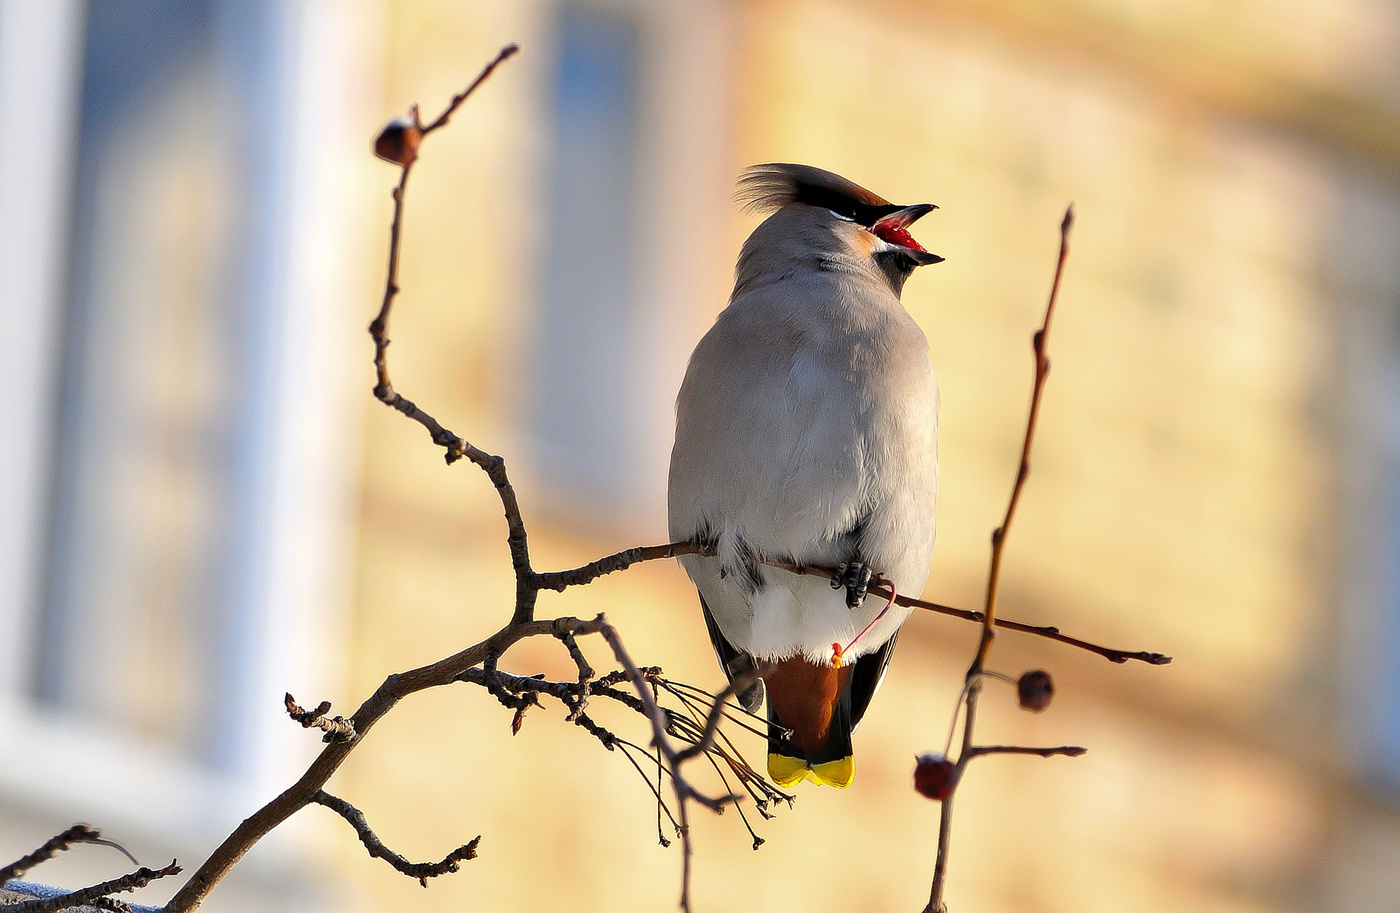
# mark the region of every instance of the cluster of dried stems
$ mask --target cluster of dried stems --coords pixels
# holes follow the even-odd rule
[[[407,118],[393,121],[376,141],[376,152],[402,168],[394,196],[387,277],[381,308],[369,328],[375,345],[376,398],[425,427],[450,464],[465,458],[485,472],[499,496],[508,528],[507,542],[517,585],[511,620],[490,637],[435,663],[389,676],[349,718],[329,716],[329,702],[304,710],[288,693],[285,708],[295,722],[321,731],[325,747],[296,782],[241,823],[212,853],[162,909],[163,913],[187,913],[197,908],[249,849],[294,813],[315,803],[344,817],[369,852],[426,886],[426,879],[457,871],[461,862],[475,857],[478,836],[437,862],[413,863],[385,846],[353,804],[324,790],[325,784],[376,723],[402,699],[425,689],[460,683],[480,685],[514,714],[511,724],[518,731],[527,710],[548,696],[563,705],[568,720],[628,759],[657,798],[659,839],[670,844],[661,825],[663,814],[683,846],[680,908],[690,911],[691,842],[689,820],[691,802],[717,812],[747,797],[765,818],[776,803],[793,801],[748,764],[729,734],[736,727],[764,737],[766,721],[746,713],[731,698],[750,682],[740,679],[718,694],[665,678],[658,667],[638,667],[616,630],[605,617],[536,619],[535,606],[540,590],[562,591],[645,561],[711,552],[693,541],[628,549],[571,570],[541,572],[531,564],[526,526],[503,460],[469,443],[392,388],[387,361],[389,316],[398,291],[398,268],[407,182],[422,139],[446,125],[454,112],[517,47],[508,45],[434,121],[423,125],[415,105]],[[1075,755],[1084,749],[976,745],[973,736],[985,662],[998,627],[1038,635],[1090,651],[1119,663],[1132,659],[1160,665],[1171,660],[1161,654],[1115,650],[1066,636],[1056,628],[1027,625],[996,617],[996,596],[1005,540],[1029,470],[1029,454],[1048,368],[1045,345],[1066,255],[1071,214],[1063,221],[1060,257],[1043,326],[1034,336],[1035,383],[1019,469],[1004,521],[995,533],[984,609],[978,613],[897,595],[896,602],[980,623],[983,632],[953,718],[964,721],[956,774],[974,758],[988,754]],[[158,871],[142,867],[122,878],[54,896],[0,906],[0,913],[45,913],[84,905],[107,910],[137,910],[112,896],[182,872],[174,862]],[[498,660],[518,641],[541,636],[558,639],[578,669],[576,681],[555,681],[499,671]],[[649,747],[625,739],[596,723],[586,711],[594,699],[605,699],[642,715],[650,728]],[[76,825],[0,872],[0,886],[77,843],[103,842],[95,830]],[[942,912],[954,790],[959,776],[943,798],[937,856],[928,913]],[[578,647],[578,638],[596,634],[606,643],[620,668],[599,676]],[[687,768],[701,758],[717,775],[726,792],[712,796],[693,784]],[[834,569],[769,562],[794,572],[832,577]],[[877,579],[870,592],[891,594]],[[763,843],[743,817],[756,848]]]

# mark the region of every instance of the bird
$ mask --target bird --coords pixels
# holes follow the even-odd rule
[[[704,620],[719,663],[731,682],[740,681],[739,702],[753,714],[767,697],[768,775],[781,788],[807,780],[844,789],[855,777],[851,737],[885,676],[900,630],[912,610],[868,592],[872,579],[890,584],[896,592],[919,594],[929,575],[936,527],[938,388],[925,335],[901,303],[902,287],[917,267],[943,261],[912,238],[907,226],[937,207],[930,204],[896,205],[837,174],[809,165],[776,163],[751,166],[740,178],[735,200],[765,217],[738,253],[732,297],[690,357],[676,403],[676,432],[668,479],[668,516],[671,541],[693,541],[712,554],[687,554],[679,560],[698,591]],[[831,567],[831,580],[795,572],[798,567]]]

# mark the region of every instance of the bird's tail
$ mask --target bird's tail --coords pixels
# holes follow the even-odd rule
[[[852,723],[849,668],[812,663],[799,656],[779,662],[765,678],[768,700],[768,775],[779,787],[791,787],[805,778],[817,784],[846,788],[853,781],[854,767],[851,740]]]
[[[770,749],[767,763],[768,775],[778,787],[789,788],[806,779],[816,784],[845,788],[852,782],[854,774],[854,763],[852,754],[833,761],[814,764],[809,761],[774,752]]]

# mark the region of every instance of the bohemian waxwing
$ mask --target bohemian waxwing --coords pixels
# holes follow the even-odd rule
[[[899,301],[904,282],[917,266],[941,261],[911,238],[906,226],[935,207],[927,204],[900,207],[839,176],[804,164],[769,164],[752,167],[742,177],[737,198],[752,209],[772,213],[742,245],[731,300],[691,356],[677,402],[677,428],[669,475],[670,537],[714,544],[718,557],[687,556],[680,560],[700,593],[702,611],[720,663],[731,680],[764,661],[773,668],[739,697],[746,709],[756,711],[767,687],[768,775],[782,787],[804,779],[845,788],[853,778],[851,736],[883,679],[899,630],[911,611],[865,593],[873,572],[904,593],[919,594],[928,575],[935,533],[937,388],[924,335]],[[836,581],[796,574],[764,564],[763,560],[842,569]]]

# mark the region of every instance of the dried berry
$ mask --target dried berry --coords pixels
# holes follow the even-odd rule
[[[914,786],[918,792],[928,798],[938,801],[946,800],[956,785],[960,776],[960,771],[957,765],[942,754],[930,752],[920,755],[916,758],[916,768],[914,774]]]
[[[385,125],[375,140],[374,149],[376,156],[388,162],[406,167],[414,162],[423,131],[412,119],[398,116]]]
[[[1033,670],[1025,673],[1018,679],[1017,688],[1020,705],[1023,709],[1039,713],[1048,707],[1054,695],[1054,686],[1050,675],[1045,670]]]

